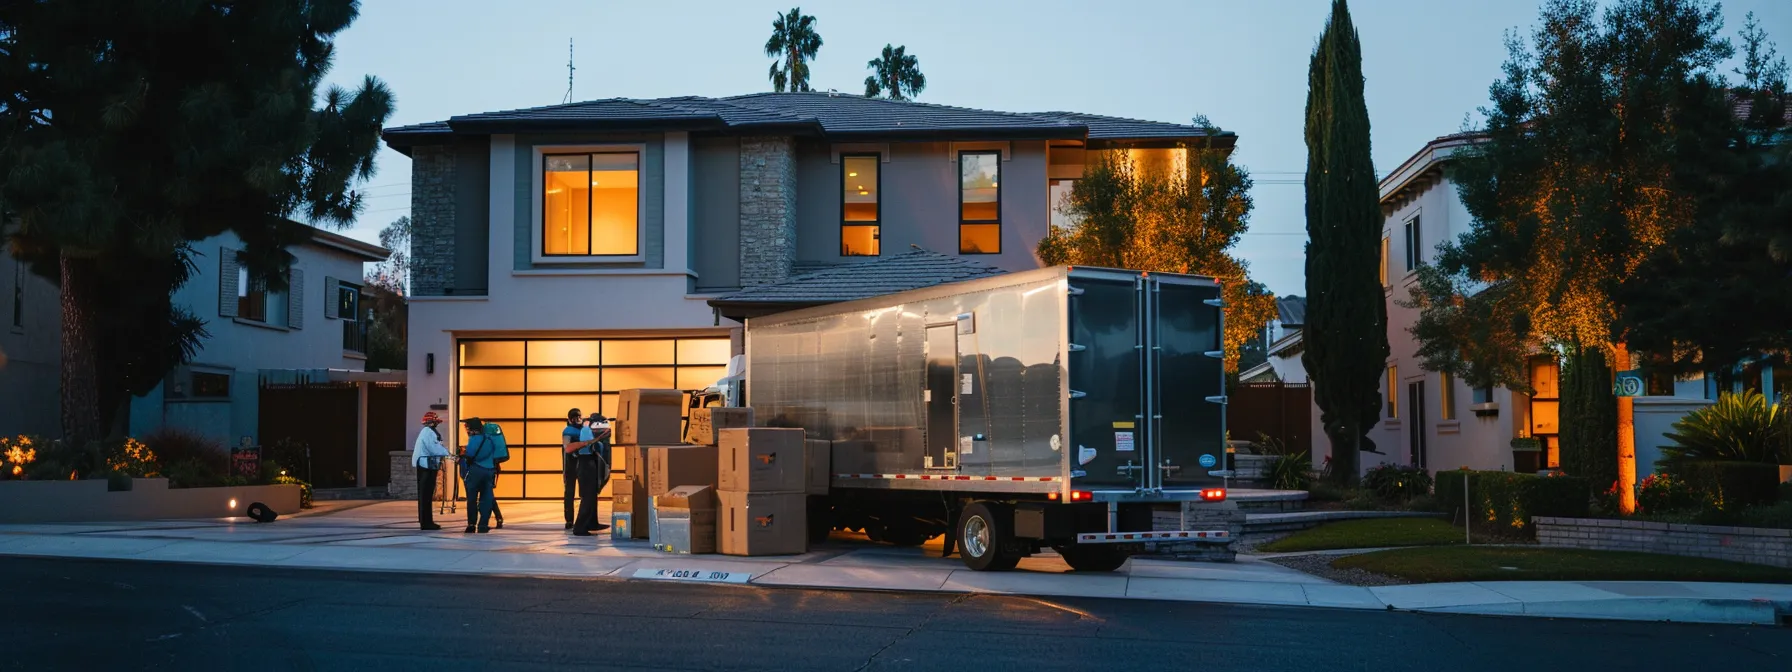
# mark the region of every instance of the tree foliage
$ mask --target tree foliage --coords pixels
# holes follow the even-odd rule
[[[1368,432],[1378,422],[1382,406],[1380,383],[1389,351],[1386,332],[1386,307],[1377,269],[1382,224],[1377,181],[1370,153],[1370,128],[1364,95],[1360,43],[1344,0],[1336,0],[1326,27],[1311,57],[1305,131],[1308,154],[1306,181],[1306,220],[1309,239],[1306,258],[1307,306],[1303,357],[1332,453],[1332,472],[1339,481],[1354,482],[1358,477],[1359,451],[1375,449]]]
[[[772,34],[764,46],[764,55],[780,59],[771,64],[768,75],[776,92],[806,92],[811,91],[809,61],[815,59],[824,42],[816,30],[816,20],[814,16],[802,14],[800,7],[794,7],[784,14],[779,14],[772,24]]]
[[[892,100],[911,100],[923,91],[926,85],[926,80],[918,65],[918,57],[906,53],[906,47],[886,44],[880,56],[869,61],[867,66],[874,73],[865,79],[866,97],[886,97]]]
[[[1257,335],[1276,312],[1273,294],[1249,279],[1248,264],[1228,252],[1247,229],[1251,205],[1249,172],[1230,162],[1229,151],[1203,144],[1171,150],[1095,150],[1064,203],[1055,205],[1075,223],[1066,227],[1053,226],[1037,249],[1042,262],[1049,265],[1070,264],[1212,276],[1222,281],[1225,316],[1224,345],[1227,371],[1237,371],[1241,346]],[[1212,137],[1222,132],[1202,118],[1195,119]]]
[[[364,298],[371,309],[371,319],[368,325],[368,356],[367,365],[369,370],[401,370],[406,368],[406,355],[410,266],[409,252],[414,227],[409,216],[401,216],[382,229],[379,236],[381,246],[391,251],[390,256],[367,272],[365,280],[369,290]]]
[[[241,240],[251,273],[271,288],[284,288],[290,256],[284,248],[307,239],[310,229],[287,219],[294,216],[337,226],[351,222],[363,202],[351,186],[372,175],[380,128],[392,110],[392,96],[371,76],[354,92],[318,89],[330,66],[333,38],[357,17],[354,0],[270,0],[257,3],[64,0],[0,4],[0,197],[19,225],[10,251],[61,287],[63,431],[70,441],[102,433],[128,392],[144,392],[196,348],[204,333],[198,318],[174,309],[169,297],[199,263],[216,264],[216,250],[192,248],[192,242],[229,232]]]

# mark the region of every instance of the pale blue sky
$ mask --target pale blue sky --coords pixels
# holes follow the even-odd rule
[[[1304,294],[1303,118],[1309,53],[1329,11],[1330,0],[1113,0],[1070,2],[1065,0],[884,3],[810,0],[801,4],[826,42],[811,67],[814,87],[862,94],[867,62],[887,43],[907,46],[929,79],[922,101],[1008,111],[1066,110],[1183,123],[1198,112],[1241,137],[1235,159],[1257,178],[1251,230],[1235,250],[1251,264],[1251,274],[1278,294]],[[774,16],[792,3],[755,0],[692,2],[365,0],[360,20],[339,38],[332,81],[349,85],[368,73],[384,79],[398,98],[392,125],[441,120],[459,114],[560,103],[567,91],[567,38],[576,41],[574,99],[689,95],[722,96],[770,90],[762,48]],[[1435,137],[1455,132],[1482,103],[1504,57],[1503,31],[1534,26],[1538,0],[1358,0],[1351,9],[1362,40],[1375,166],[1383,174]],[[409,158],[382,149],[366,210],[349,235],[374,242],[381,226],[409,212]],[[1792,3],[1785,0],[1725,1],[1726,35],[1733,37],[1751,9],[1777,41],[1792,45]]]

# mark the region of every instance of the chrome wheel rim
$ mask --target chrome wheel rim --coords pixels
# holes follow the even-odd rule
[[[965,523],[961,542],[964,550],[974,557],[983,557],[990,548],[990,532],[987,522],[980,516],[972,516]]]

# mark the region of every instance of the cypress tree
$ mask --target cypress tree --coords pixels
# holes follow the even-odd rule
[[[1360,43],[1344,0],[1335,0],[1329,20],[1311,57],[1305,135],[1309,153],[1305,184],[1307,225],[1306,276],[1308,304],[1303,363],[1312,381],[1324,431],[1331,445],[1333,479],[1353,484],[1359,476],[1359,451],[1375,449],[1366,432],[1378,422],[1382,401],[1380,384],[1389,350],[1386,332],[1386,307],[1377,270],[1382,223],[1377,182],[1370,153],[1370,126],[1365,102]]]

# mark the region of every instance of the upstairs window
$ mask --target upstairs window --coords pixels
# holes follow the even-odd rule
[[[1390,275],[1389,268],[1390,261],[1389,254],[1389,239],[1384,236],[1381,241],[1380,254],[1380,261],[1378,270],[1379,280],[1384,288],[1390,286],[1389,279]]]
[[[243,321],[294,329],[302,328],[302,294],[293,294],[291,290],[303,288],[303,271],[298,267],[289,268],[287,273],[288,289],[276,291],[269,289],[265,280],[250,272],[243,251],[222,248],[220,252],[219,293],[219,315]]]
[[[842,171],[842,195],[841,256],[876,256],[880,254],[881,229],[879,155],[846,155],[841,157]]]
[[[1000,151],[967,151],[960,153],[960,238],[959,253],[964,254],[1000,254],[1001,248]]]
[[[1385,393],[1386,415],[1388,419],[1399,419],[1397,385],[1398,385],[1397,366],[1389,365],[1386,372],[1386,389]]]
[[[640,153],[636,151],[543,154],[543,175],[541,251],[544,256],[633,256],[639,254]]]
[[[1440,419],[1447,421],[1456,419],[1455,404],[1455,383],[1454,376],[1448,372],[1440,372]]]
[[[266,322],[267,316],[268,292],[265,282],[258,278],[253,277],[246,266],[239,265],[237,269],[237,317],[260,322]]]
[[[1406,263],[1405,270],[1409,273],[1416,271],[1418,266],[1422,261],[1422,252],[1420,218],[1416,216],[1406,222],[1405,227],[1405,259]]]

